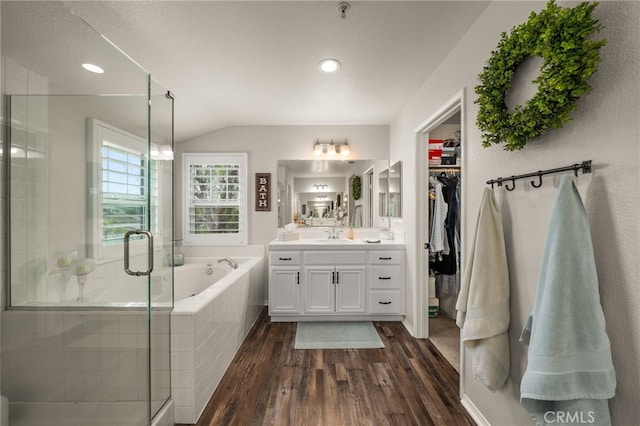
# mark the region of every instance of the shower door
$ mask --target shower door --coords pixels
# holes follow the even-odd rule
[[[2,150],[7,179],[4,192],[7,205],[5,265],[2,320],[2,394],[9,399],[10,426],[45,425],[148,426],[170,397],[170,315],[172,307],[173,276],[170,260],[173,236],[173,99],[144,70],[104,40],[102,36],[58,2],[2,2],[2,46],[6,85],[8,127]],[[30,41],[49,54],[31,58],[19,43],[25,29],[33,29]],[[79,65],[89,56],[100,60],[106,72],[101,76],[86,75]],[[65,66],[57,64],[59,47],[64,50]]]

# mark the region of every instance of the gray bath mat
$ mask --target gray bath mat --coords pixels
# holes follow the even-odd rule
[[[384,346],[375,328],[371,322],[298,322],[297,326],[295,344],[294,349],[337,349],[360,348],[383,348]]]

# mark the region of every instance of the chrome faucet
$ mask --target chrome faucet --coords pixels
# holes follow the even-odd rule
[[[328,239],[340,239],[339,234],[343,231],[336,227],[332,227],[327,231],[329,234]]]
[[[230,267],[234,269],[237,269],[238,267],[238,263],[227,257],[221,259],[220,260],[219,258],[218,263],[227,262]]]

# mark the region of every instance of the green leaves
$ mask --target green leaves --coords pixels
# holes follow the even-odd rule
[[[537,14],[532,11],[527,22],[513,28],[510,34],[502,33],[496,50],[492,52],[483,71],[478,77],[480,84],[475,87],[479,109],[476,123],[482,132],[482,147],[505,143],[504,150],[522,150],[527,142],[539,136],[551,128],[560,128],[565,123],[571,121],[570,113],[575,111],[578,98],[592,89],[586,81],[596,70],[600,60],[598,49],[606,44],[606,40],[586,40],[590,35],[601,30],[602,26],[590,16],[598,3],[583,3],[573,8],[563,8],[556,5],[554,0],[550,0],[545,10]],[[511,88],[511,80],[517,68],[526,57],[538,55],[543,58],[540,75],[534,82],[538,85],[538,92],[523,105],[516,106],[512,114],[508,112],[504,99]]]

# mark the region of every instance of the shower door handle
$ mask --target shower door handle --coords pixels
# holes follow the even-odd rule
[[[129,231],[125,234],[124,239],[124,268],[126,273],[133,276],[146,276],[150,275],[154,267],[153,262],[154,258],[153,251],[153,235],[150,231],[142,230],[136,230],[132,231]],[[134,271],[130,270],[130,251],[129,242],[131,235],[146,235],[148,240],[148,262],[146,271]]]

